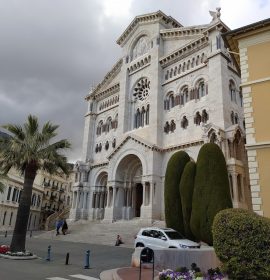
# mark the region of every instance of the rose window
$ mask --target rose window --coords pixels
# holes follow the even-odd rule
[[[147,78],[144,78],[139,81],[135,87],[134,90],[133,96],[135,96],[135,99],[141,100],[141,101],[145,99],[149,96],[150,86],[150,80],[149,82]]]

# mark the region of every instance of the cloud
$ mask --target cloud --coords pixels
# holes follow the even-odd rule
[[[90,87],[100,82],[104,76],[121,56],[121,49],[115,42],[136,15],[161,10],[165,13],[172,16],[184,25],[193,25],[209,23],[212,19],[207,10],[212,10],[221,5],[221,18],[229,27],[234,28],[269,17],[270,4],[268,0],[241,0],[237,1],[227,0],[195,0],[191,1],[169,0],[41,0],[8,0],[0,0],[0,124],[9,123],[22,123],[30,113],[38,115],[42,122],[49,120],[60,125],[58,137],[70,139],[73,145],[72,151],[68,153],[69,159],[73,161],[80,158],[82,143],[84,123],[84,116],[87,106],[84,98],[88,93]]]

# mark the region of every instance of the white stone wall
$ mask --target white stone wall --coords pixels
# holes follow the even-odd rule
[[[243,109],[240,105],[239,92],[240,78],[230,63],[228,55],[222,41],[218,48],[216,38],[220,33],[220,28],[213,28],[209,25],[206,35],[207,41],[198,48],[191,44],[188,50],[188,55],[173,60],[168,65],[162,66],[161,61],[172,53],[190,42],[202,37],[202,33],[192,36],[177,36],[163,40],[160,31],[165,29],[165,24],[155,21],[137,25],[122,45],[122,54],[123,62],[118,74],[112,79],[108,79],[102,88],[91,94],[88,103],[94,103],[92,110],[86,117],[83,148],[84,152],[84,158],[90,171],[86,186],[92,194],[95,189],[96,179],[102,171],[108,174],[107,186],[111,186],[115,192],[113,198],[117,196],[118,187],[123,183],[117,183],[120,162],[131,154],[135,155],[140,159],[142,167],[142,182],[150,182],[151,207],[143,206],[144,214],[150,219],[162,219],[164,215],[163,189],[164,179],[167,163],[172,154],[178,150],[186,150],[192,159],[196,160],[201,145],[205,142],[209,142],[207,134],[212,126],[217,134],[218,142],[228,160],[228,146],[226,137],[233,138],[234,134],[225,132],[232,127],[231,112],[238,113],[239,127],[243,132]],[[198,99],[191,100],[183,105],[178,105],[168,110],[164,110],[164,102],[169,92],[179,94],[183,86],[193,89],[201,78],[208,86],[208,94]],[[133,95],[135,86],[141,78],[147,78],[150,83],[150,95],[142,101],[136,101]],[[96,136],[96,129],[100,120],[106,121],[109,116],[113,117],[118,113],[118,127],[100,135]],[[138,128],[134,128],[135,110],[150,105],[149,124]],[[197,111],[202,113],[203,109],[208,113],[209,119],[205,124],[195,125],[194,120]],[[99,110],[100,105],[114,96],[119,96],[119,102],[105,110]],[[231,100],[229,85],[230,79],[234,82],[237,92],[236,102]],[[165,133],[164,128],[166,121],[170,122],[172,119],[176,123],[176,128],[173,132]],[[175,69],[181,65],[190,63],[194,64],[184,71],[178,73]],[[114,212],[112,208],[105,208],[105,218],[113,218]],[[105,93],[114,85],[119,83],[121,88],[112,94]],[[188,126],[184,130],[181,126],[181,121],[184,115],[188,118]],[[140,38],[146,43],[141,50],[137,43]],[[95,146],[102,143],[102,151],[95,153]],[[111,144],[107,152],[104,147],[107,140]],[[112,140],[116,138],[116,149],[112,148]],[[143,53],[136,58],[133,49],[136,45],[136,53]],[[89,209],[91,209],[91,196],[90,194]],[[94,209],[89,212],[92,218]],[[75,206],[73,217],[77,211]],[[195,63],[198,58],[199,63]],[[76,192],[81,192],[78,188]]]

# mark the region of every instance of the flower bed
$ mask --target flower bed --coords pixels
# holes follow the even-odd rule
[[[0,248],[0,254],[6,254],[10,249],[10,247],[6,245],[1,245]]]
[[[168,269],[163,271],[159,273],[159,280],[219,280],[226,279],[224,274],[223,276],[219,268],[214,269],[210,269],[205,273],[201,272],[200,270],[194,262],[191,266],[191,269],[187,269],[186,267],[182,267],[178,269],[175,271]]]
[[[32,254],[32,253],[28,251],[22,252],[12,252],[10,251],[10,247],[7,245],[1,245],[0,248],[0,257],[14,259],[31,259],[36,258],[36,256]]]

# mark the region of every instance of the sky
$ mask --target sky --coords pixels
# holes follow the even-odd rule
[[[49,120],[53,123],[59,125],[59,139],[66,138],[72,143],[72,148],[67,154],[69,161],[73,162],[80,160],[84,125],[84,116],[88,107],[84,97],[88,94],[91,87],[97,85],[121,56],[121,47],[117,45],[116,41],[135,16],[160,10],[176,19],[184,26],[210,23],[211,17],[208,11],[221,6],[221,20],[229,27],[233,29],[270,17],[270,0],[192,0],[188,1],[180,0],[0,0],[0,125],[9,123],[16,124],[22,124],[29,114],[37,115],[41,124]]]

